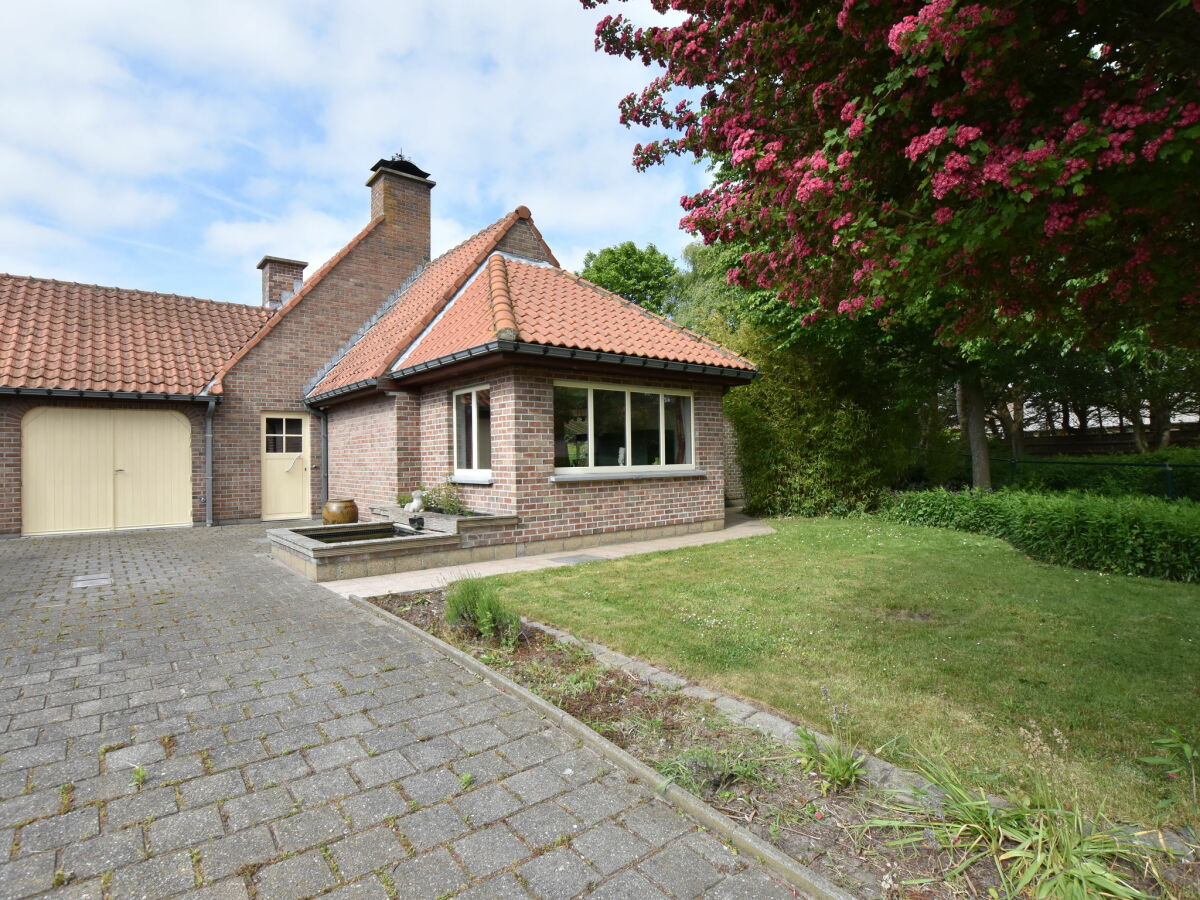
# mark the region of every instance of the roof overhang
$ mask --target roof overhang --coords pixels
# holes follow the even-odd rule
[[[213,394],[183,394],[159,392],[85,390],[53,388],[35,388],[0,386],[0,396],[15,396],[113,400],[146,400],[176,402],[220,402],[221,396]]]

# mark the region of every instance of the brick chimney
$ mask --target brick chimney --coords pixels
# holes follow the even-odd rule
[[[307,262],[265,255],[256,267],[262,271],[262,306],[266,308],[277,309],[285,303],[301,288]]]
[[[395,230],[395,238],[402,248],[416,254],[419,264],[430,260],[430,195],[435,183],[428,178],[429,174],[402,157],[379,161],[372,168],[373,175],[365,182],[371,190],[371,218],[383,215],[387,226]]]

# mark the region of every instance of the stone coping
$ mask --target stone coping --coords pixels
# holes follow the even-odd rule
[[[333,543],[323,542],[307,536],[305,532],[319,530],[324,533],[352,530],[379,523],[353,523],[348,525],[314,526],[291,529],[272,529],[267,532],[269,540],[274,544],[285,547],[303,556],[317,560],[332,557],[341,557],[399,549],[417,550],[459,545],[461,539],[455,534],[433,529],[426,529],[431,533],[366,539],[359,541],[349,541]]]
[[[427,511],[416,513],[408,512],[398,505],[383,505],[369,508],[371,513],[391,521],[407,524],[409,517],[420,516],[425,519],[426,528],[453,534],[488,528],[501,528],[514,526],[520,524],[520,517],[514,514],[492,514],[456,515]]]

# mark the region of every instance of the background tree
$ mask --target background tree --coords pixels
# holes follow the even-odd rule
[[[684,226],[711,242],[741,243],[745,248],[730,275],[738,284],[771,290],[794,309],[792,329],[837,316],[873,321],[886,331],[903,326],[941,346],[1051,334],[1080,342],[1112,342],[1139,328],[1154,349],[1200,341],[1200,181],[1195,152],[1200,125],[1200,12],[1177,2],[1128,4],[1122,0],[995,0],[987,3],[905,0],[871,2],[654,0],[656,9],[677,8],[687,16],[679,25],[641,29],[617,15],[598,25],[598,47],[663,69],[644,91],[621,102],[622,121],[669,129],[675,135],[635,148],[635,164],[644,168],[671,154],[691,154],[713,164],[713,186],[684,199]],[[977,485],[987,486],[985,353],[965,347],[954,361]]]
[[[590,251],[584,256],[583,268],[576,274],[649,310],[662,315],[670,315],[674,304],[673,289],[677,271],[674,261],[649,242],[643,250],[630,240],[595,252]]]

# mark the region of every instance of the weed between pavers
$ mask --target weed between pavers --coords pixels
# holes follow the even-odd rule
[[[676,782],[801,862],[856,893],[900,900],[933,900],[965,896],[1004,897],[1013,883],[995,860],[1015,846],[994,847],[995,853],[965,861],[957,843],[939,839],[933,822],[950,822],[948,815],[935,820],[927,807],[900,808],[893,795],[862,782],[863,762],[848,740],[848,710],[825,695],[836,740],[831,744],[809,739],[801,732],[797,743],[783,743],[756,730],[732,723],[710,704],[637,680],[620,670],[605,668],[583,646],[561,643],[540,632],[522,628],[519,639],[504,646],[447,626],[442,617],[444,605],[438,592],[376,599],[375,603],[464,650],[568,712],[663,774],[665,782]],[[1153,895],[1165,881],[1164,896],[1197,896],[1198,872],[1188,873],[1164,858],[1156,873],[1145,852],[1121,844],[1121,851],[1079,856],[1081,866],[1111,868],[1112,882],[1132,884],[1130,898]],[[1033,830],[1033,842],[1053,835]],[[1105,850],[1101,842],[1092,841],[1093,849]]]

